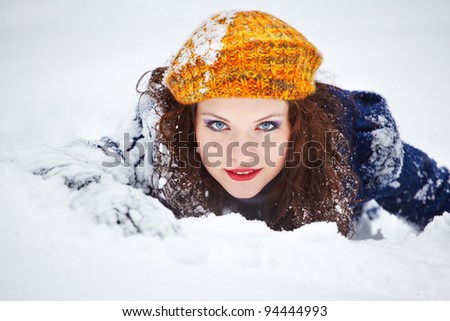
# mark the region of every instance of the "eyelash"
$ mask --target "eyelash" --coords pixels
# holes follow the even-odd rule
[[[258,127],[258,128],[263,124],[268,124],[272,125],[271,129],[266,130],[262,129],[260,129],[266,132],[269,132],[279,128],[280,127],[280,123],[271,121],[264,121],[266,122],[262,122]]]
[[[207,127],[214,131],[219,132],[230,128],[224,123],[225,122],[215,120],[211,120],[206,122],[206,127]],[[265,122],[260,123],[257,129],[259,129],[265,132],[269,132],[279,128],[280,126],[281,125],[277,122],[269,121],[265,121]],[[225,124],[223,125],[227,128],[219,129],[213,127],[213,126],[218,123]],[[264,130],[266,129],[259,128],[259,127],[264,124],[269,124],[273,126],[269,129]]]
[[[214,131],[219,132],[223,131],[225,129],[217,129],[213,127],[213,125],[219,123],[223,124],[228,127],[224,122],[215,120],[210,120],[206,121],[206,127],[207,127]]]

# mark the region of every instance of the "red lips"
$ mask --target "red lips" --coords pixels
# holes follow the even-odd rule
[[[236,169],[226,170],[226,171],[230,178],[237,181],[245,181],[253,179],[261,170],[262,169],[244,168],[238,168],[240,169]]]

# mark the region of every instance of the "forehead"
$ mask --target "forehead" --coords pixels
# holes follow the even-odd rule
[[[253,114],[258,114],[270,112],[271,113],[287,113],[288,109],[288,105],[287,101],[275,99],[253,98],[236,98],[214,98],[198,103],[198,110],[200,114],[203,112],[220,112],[228,114],[239,113],[244,113],[249,116]]]

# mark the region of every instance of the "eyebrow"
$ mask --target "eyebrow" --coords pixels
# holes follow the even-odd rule
[[[207,112],[202,112],[201,115],[209,115],[217,118],[226,122],[229,122],[229,120],[227,120],[227,119],[213,113]]]
[[[259,119],[256,121],[254,122],[259,122],[272,117],[284,117],[285,115],[281,113],[274,113]]]
[[[275,113],[263,117],[255,121],[255,123],[259,122],[272,117],[284,117],[285,115],[281,113]],[[209,115],[217,118],[221,120],[229,123],[230,121],[225,118],[222,117],[213,113],[208,112],[204,112],[200,114],[203,115]]]

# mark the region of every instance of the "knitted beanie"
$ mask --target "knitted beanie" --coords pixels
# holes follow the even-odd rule
[[[213,98],[239,97],[244,98],[269,98],[287,100],[302,99],[315,91],[314,80],[314,74],[321,62],[322,58],[316,47],[295,29],[279,19],[269,14],[258,11],[228,11],[214,15],[199,26],[174,57],[165,75],[164,82],[179,103],[186,104],[196,103]]]

